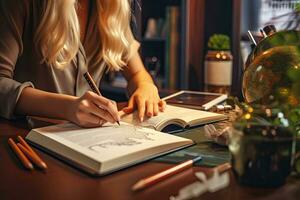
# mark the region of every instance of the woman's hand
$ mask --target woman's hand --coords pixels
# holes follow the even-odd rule
[[[129,98],[128,106],[123,109],[124,112],[128,114],[134,111],[135,107],[136,109],[137,107],[139,120],[142,122],[144,119],[145,114],[146,116],[150,117],[158,115],[159,111],[163,112],[165,108],[166,104],[166,102],[165,101],[160,99],[157,88],[156,87],[153,83],[147,82],[145,82],[140,84],[131,96],[130,100]]]
[[[68,120],[80,126],[85,127],[95,127],[102,126],[106,122],[114,123],[120,120],[116,104],[115,102],[104,97],[96,94],[92,92],[88,91],[83,96],[75,98],[70,107],[68,114]]]

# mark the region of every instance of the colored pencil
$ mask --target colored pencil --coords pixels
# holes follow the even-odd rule
[[[47,169],[47,165],[38,157],[33,154],[32,151],[31,151],[24,146],[20,143],[17,144],[17,145],[26,156],[36,165],[40,168],[43,169]]]
[[[39,159],[39,161],[41,168],[46,169],[48,168],[46,164],[39,156],[30,146],[21,136],[17,136],[17,138],[22,145],[31,152],[33,156],[35,156],[38,161]]]
[[[163,180],[169,177],[182,171],[192,167],[194,163],[202,159],[201,155],[191,160],[189,160],[175,166],[163,171],[156,174],[143,179],[139,181],[135,184],[133,185],[132,190],[135,191],[143,189]]]
[[[8,142],[9,144],[12,149],[20,160],[26,169],[33,170],[34,168],[32,164],[26,157],[19,148],[14,141],[10,138],[9,137]]]

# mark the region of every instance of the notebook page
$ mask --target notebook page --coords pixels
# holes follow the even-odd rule
[[[172,117],[175,117],[184,121],[187,123],[189,123],[193,121],[199,121],[197,122],[205,121],[208,119],[217,119],[221,117],[221,119],[223,115],[216,113],[204,111],[194,109],[190,109],[181,107],[173,106],[168,106],[172,108],[169,109],[170,113],[171,118]]]
[[[138,113],[136,111],[131,114],[122,114],[121,117],[121,121],[131,124],[135,125],[136,126],[146,127],[154,129],[160,124],[170,119],[169,113],[168,115],[166,112],[161,112],[156,116],[154,116],[150,118],[146,116],[144,117],[144,121],[142,122],[141,123],[138,117]]]
[[[145,118],[144,122],[140,123],[137,117],[137,113],[136,110],[133,114],[125,115],[122,117],[122,121],[132,124],[145,127],[150,127],[148,126],[157,127],[161,122],[177,119],[179,119],[188,123],[194,120],[198,120],[201,121],[201,119],[210,119],[220,115],[215,113],[197,110],[184,108],[170,105],[167,105],[165,110],[164,112],[160,112],[157,116],[154,116],[150,118]]]
[[[121,126],[117,125],[106,124],[105,127],[84,129],[70,123],[46,127],[35,129],[35,131],[40,133],[81,153],[101,162],[104,162],[109,160],[119,158],[143,150],[166,144],[182,142],[187,142],[190,140],[155,131],[155,130],[137,127],[121,122]]]

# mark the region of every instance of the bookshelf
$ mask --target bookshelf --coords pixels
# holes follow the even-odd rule
[[[187,89],[188,83],[187,71],[188,72],[186,57],[188,55],[187,50],[187,34],[186,27],[188,23],[187,10],[190,0],[137,0],[132,2],[132,8],[135,18],[137,26],[136,35],[141,44],[140,53],[146,68],[151,73],[153,68],[160,68],[157,70],[153,70],[154,73],[153,78],[160,89],[171,89],[169,86],[169,80],[166,80],[168,76],[169,67],[166,67],[166,56],[168,41],[167,36],[145,37],[147,26],[149,19],[162,19],[164,28],[166,28],[168,22],[166,21],[167,15],[167,9],[170,7],[174,7],[178,8],[179,20],[176,25],[178,26],[178,41],[177,52],[178,56],[176,61],[177,65],[175,70],[175,77],[173,77],[173,85],[172,89],[182,88]],[[118,100],[123,100],[126,98],[125,89],[121,87],[115,87],[110,78],[107,76],[101,85],[101,91],[108,97],[117,97],[119,94]],[[156,63],[152,64],[153,57],[156,61]]]
[[[137,0],[133,1],[133,11],[136,19],[137,27],[136,33],[141,43],[140,53],[145,65],[148,69],[149,62],[147,60],[154,57],[159,61],[159,70],[157,75],[162,79],[158,84],[160,88],[164,90],[169,89],[180,89],[203,90],[204,86],[204,58],[207,50],[206,45],[209,36],[215,33],[221,33],[229,35],[231,38],[232,53],[234,57],[233,72],[232,91],[233,95],[240,96],[239,92],[241,85],[241,74],[240,43],[240,20],[241,0]],[[168,7],[173,7],[174,5],[179,9],[178,32],[179,36],[178,49],[178,64],[176,68],[175,88],[171,88],[167,82],[169,70],[166,64],[167,57],[166,52],[168,41],[168,37],[158,37],[146,38],[145,36],[149,19],[162,19],[166,20]],[[104,87],[100,87],[108,97],[113,97],[118,100],[126,100],[126,95],[125,88],[115,87],[105,81]]]
[[[157,85],[161,88],[177,89],[178,88],[187,88],[187,65],[186,61],[187,51],[187,45],[186,28],[188,23],[187,18],[187,8],[190,1],[188,0],[140,0],[141,10],[141,22],[140,26],[141,30],[141,54],[144,61],[148,58],[154,57],[159,61],[160,69],[158,73],[158,78],[162,81]],[[158,21],[163,21],[163,29],[167,29],[162,35],[150,38],[145,37],[150,19]],[[175,19],[174,15],[179,15]],[[176,44],[171,44],[176,40]],[[147,62],[144,62],[147,68]],[[176,49],[175,52],[170,52]]]

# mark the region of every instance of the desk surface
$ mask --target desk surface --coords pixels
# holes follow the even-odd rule
[[[108,199],[110,200],[119,199],[117,200],[128,199],[132,200],[137,199],[150,200],[169,199],[169,196],[176,194],[180,188],[196,180],[193,174],[197,171],[203,170],[203,168],[197,167],[187,170],[168,179],[152,187],[140,192],[131,192],[130,187],[137,181],[146,176],[153,174],[169,167],[169,164],[158,163],[151,161],[102,177],[93,177],[41,151],[37,151],[48,165],[49,169],[45,172],[37,170],[31,172],[24,169],[19,161],[9,147],[7,141],[9,137],[16,137],[17,134],[24,136],[28,133],[25,122],[11,122],[0,118],[0,200],[11,199],[57,199],[70,199],[74,200],[81,199]],[[232,173],[230,172],[231,179],[230,186],[215,193],[207,193],[201,196],[201,199],[214,200],[214,199],[231,200],[264,199],[268,200],[285,199],[300,199],[300,181],[290,180],[282,187],[275,189],[252,188],[241,186],[237,184]]]

